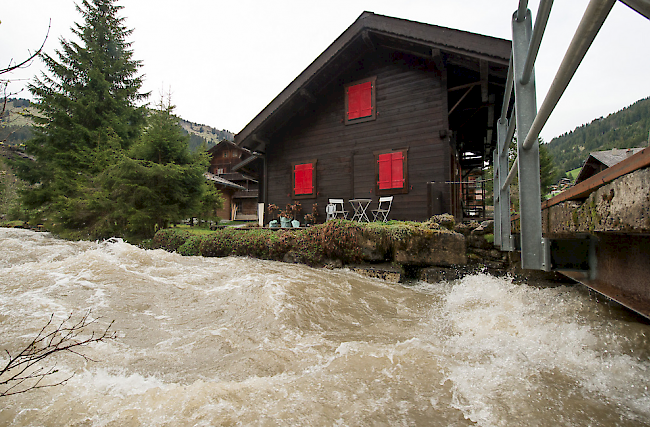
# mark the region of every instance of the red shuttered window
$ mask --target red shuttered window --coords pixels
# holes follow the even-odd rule
[[[384,153],[376,153],[377,194],[408,193],[407,174],[407,165],[406,150]]]
[[[354,82],[345,86],[345,123],[348,124],[373,120],[376,118],[376,111],[375,102],[376,98],[375,91],[375,84],[376,78],[373,77],[365,80]]]
[[[294,191],[296,195],[302,195],[309,194],[313,193],[313,165],[310,163],[306,164],[299,164],[294,166],[295,184]]]
[[[370,82],[363,83],[348,87],[348,120],[364,117],[369,117],[372,113],[372,83]]]
[[[309,198],[316,197],[316,160],[303,163],[294,163],[292,172],[293,182],[293,197],[298,199],[303,198]]]

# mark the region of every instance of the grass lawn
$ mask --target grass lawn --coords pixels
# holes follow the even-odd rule
[[[205,226],[201,227],[197,226],[189,227],[191,226],[184,224],[180,224],[182,225],[176,225],[175,227],[171,227],[169,228],[185,231],[187,231],[193,234],[200,235],[204,235],[213,233],[214,231]]]
[[[581,169],[581,167],[579,167],[577,168],[572,170],[567,172],[567,173],[574,182]]]

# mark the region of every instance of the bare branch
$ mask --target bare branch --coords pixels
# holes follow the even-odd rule
[[[45,379],[58,372],[55,365],[46,368],[39,365],[55,353],[68,352],[81,357],[87,361],[95,361],[86,355],[80,352],[80,348],[90,344],[116,338],[116,333],[110,330],[114,322],[112,321],[100,334],[93,331],[89,337],[80,337],[86,328],[96,323],[100,318],[90,319],[90,310],[83,315],[79,321],[71,323],[72,313],[58,325],[53,324],[53,314],[33,339],[19,353],[12,355],[6,348],[7,361],[6,365],[0,369],[0,386],[5,388],[0,390],[0,397],[21,393],[40,388],[51,387],[63,384],[69,380],[74,374],[64,379],[51,383],[43,383]]]
[[[42,52],[46,41],[49,36],[49,34],[51,27],[51,18],[49,21],[47,32],[45,37],[40,47],[32,54],[26,59],[19,64],[11,65],[6,68],[0,70],[0,75],[4,74],[29,65],[30,61],[31,61]]]

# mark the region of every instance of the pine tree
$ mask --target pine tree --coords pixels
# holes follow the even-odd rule
[[[136,107],[136,103],[149,95],[141,93],[142,77],[138,73],[141,63],[133,58],[132,44],[126,40],[133,31],[124,27],[124,18],[117,16],[122,7],[115,4],[117,0],[82,0],[77,9],[83,18],[83,24],[76,23],[72,30],[79,40],[75,41],[61,40],[61,49],[56,51],[55,57],[45,54],[41,55],[47,70],[28,87],[37,100],[38,113],[34,118],[38,124],[35,128],[35,137],[27,142],[25,151],[35,158],[35,162],[23,161],[18,165],[18,175],[33,186],[23,195],[23,203],[31,211],[33,219],[40,221],[46,218],[50,224],[69,230],[82,230],[92,225],[96,218],[98,201],[101,196],[97,176],[117,159],[122,151],[129,148],[138,137],[145,119],[145,107]]]
[[[174,107],[161,101],[158,109],[153,112],[149,119],[149,124],[142,136],[116,164],[107,170],[104,179],[104,187],[108,193],[108,199],[115,201],[109,217],[104,222],[109,226],[115,224],[121,230],[132,236],[143,238],[152,237],[157,229],[165,227],[171,222],[187,218],[204,215],[206,210],[214,210],[222,204],[220,194],[206,181],[204,174],[209,162],[206,151],[191,152],[189,148],[189,136],[184,134],[178,118],[172,114]]]
[[[559,178],[558,175],[558,171],[554,163],[553,158],[548,151],[547,144],[539,137],[539,152],[540,174],[540,191],[543,200],[546,194],[549,193],[551,185],[555,184]]]

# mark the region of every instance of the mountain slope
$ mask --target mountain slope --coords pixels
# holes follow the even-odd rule
[[[31,137],[31,129],[33,122],[29,115],[36,114],[37,111],[29,100],[23,99],[8,98],[6,104],[5,111],[0,122],[0,140],[10,145],[18,145]],[[181,126],[190,136],[190,147],[193,151],[205,142],[209,148],[224,139],[234,141],[234,134],[226,129],[221,130],[207,125],[194,123],[179,117],[179,122]],[[2,107],[1,107],[3,99],[0,99],[0,112]]]
[[[556,165],[560,171],[564,172],[580,167],[591,152],[619,148],[631,148],[647,146],[650,132],[650,98],[644,98],[627,107],[604,118],[597,118],[590,123],[581,126],[550,141],[547,147],[554,160]]]

